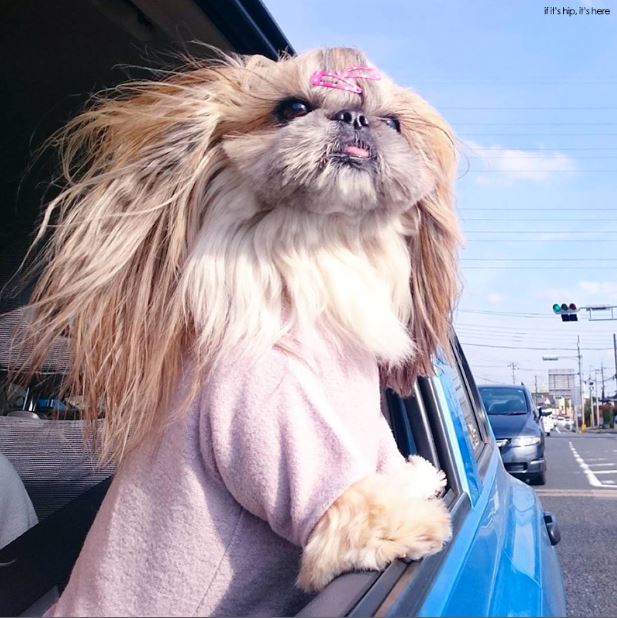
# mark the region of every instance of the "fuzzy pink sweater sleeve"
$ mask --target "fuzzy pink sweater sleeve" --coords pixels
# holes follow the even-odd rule
[[[48,616],[182,616],[294,615],[309,598],[295,587],[303,544],[329,505],[352,484],[366,475],[404,463],[380,410],[377,364],[370,355],[347,350],[338,355],[326,342],[318,350],[312,367],[294,355],[275,348],[258,361],[231,364],[205,376],[202,391],[185,415],[171,413],[161,439],[133,454],[120,468],[89,533],[65,591]]]
[[[209,412],[203,416],[202,448],[208,455],[210,465],[217,470],[225,486],[238,502],[255,516],[268,522],[274,532],[298,546],[304,546],[311,531],[330,504],[355,482],[375,471],[374,448],[365,449],[362,445],[375,437],[362,417],[357,417],[354,424],[348,422],[354,412],[334,408],[345,405],[344,400],[337,402],[328,397],[323,378],[301,361],[281,351],[274,351],[266,364],[247,367],[236,373],[234,388],[229,390],[229,376],[226,372],[212,381],[201,408]],[[372,431],[382,421],[378,407],[374,407],[371,414]],[[365,394],[377,404],[378,384],[371,378],[370,383],[375,392]],[[349,389],[364,389],[366,375],[364,380],[350,380]]]

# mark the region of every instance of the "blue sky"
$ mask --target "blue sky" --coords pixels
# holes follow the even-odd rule
[[[266,0],[267,6],[297,51],[326,46],[361,47],[378,67],[431,102],[451,124],[460,139],[461,167],[457,184],[457,205],[467,244],[461,256],[464,287],[455,318],[457,330],[478,381],[512,381],[511,363],[518,364],[515,380],[546,385],[548,368],[573,367],[577,336],[581,338],[584,377],[603,363],[607,379],[616,373],[611,334],[617,331],[617,321],[588,321],[586,312],[577,323],[564,323],[550,312],[553,302],[574,302],[580,306],[617,303],[617,63],[617,1],[543,3],[538,0],[463,0],[301,1]],[[544,15],[544,6],[611,9],[611,15]],[[558,362],[543,362],[542,355],[561,356]],[[606,380],[607,391],[615,392],[615,380]]]

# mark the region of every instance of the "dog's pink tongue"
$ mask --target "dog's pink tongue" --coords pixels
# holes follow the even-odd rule
[[[369,157],[369,151],[363,148],[349,145],[344,148],[343,152],[351,156],[366,158]]]

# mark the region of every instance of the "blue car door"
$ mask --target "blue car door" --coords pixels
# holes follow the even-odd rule
[[[464,491],[469,497],[470,507],[418,611],[418,615],[430,616],[455,615],[495,616],[518,615],[536,616],[565,615],[565,596],[556,552],[549,539],[541,505],[532,489],[506,473],[470,372],[461,350],[458,346],[454,351],[455,359],[451,364],[440,358],[436,363],[436,374],[431,383],[440,414],[444,419]]]

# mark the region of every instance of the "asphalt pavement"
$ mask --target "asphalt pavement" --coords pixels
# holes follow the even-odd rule
[[[617,616],[617,434],[575,434],[570,432],[560,433],[554,432],[546,439],[547,483],[541,487],[535,487],[545,510],[556,514],[563,539],[557,546],[565,583],[569,616]]]

